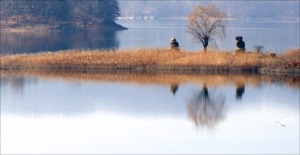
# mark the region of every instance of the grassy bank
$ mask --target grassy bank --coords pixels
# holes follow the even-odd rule
[[[287,51],[281,55],[277,55],[274,57],[269,54],[262,54],[254,52],[238,53],[213,51],[203,52],[195,52],[177,51],[166,49],[135,49],[131,50],[105,51],[91,50],[93,51],[61,51],[53,53],[49,52],[34,54],[8,55],[4,56],[0,56],[1,69],[39,69],[62,70],[98,70],[115,72],[119,71],[126,72],[138,72],[161,73],[181,73],[222,72],[226,73],[239,72],[237,73],[246,72],[268,74],[287,74],[300,75],[300,49],[296,49]]]

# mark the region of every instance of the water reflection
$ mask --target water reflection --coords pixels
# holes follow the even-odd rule
[[[177,90],[178,92],[178,88],[180,86],[176,83],[172,83],[170,87],[171,92],[175,97]]]
[[[30,78],[22,76],[1,76],[0,85],[3,86],[9,86],[11,89],[14,96],[21,96],[23,93],[23,91],[26,86],[27,85],[32,84],[36,84],[38,80],[35,78]]]
[[[25,85],[25,78],[23,77],[10,77],[12,78],[5,79],[1,79],[1,85],[3,84],[7,84],[11,86],[12,89],[14,94],[18,94],[22,93]]]
[[[241,100],[243,95],[245,91],[245,83],[241,83],[237,82],[236,85],[236,98],[237,100]]]
[[[201,91],[196,93],[195,94],[188,104],[189,117],[191,118],[197,127],[206,127],[210,128],[214,127],[217,123],[225,119],[225,115],[226,111],[224,110],[225,102],[225,98],[224,94],[215,94],[211,92],[209,94],[209,92],[207,87],[205,83]]]
[[[156,154],[166,153],[177,154],[226,153],[230,154],[259,153],[298,153],[299,147],[299,107],[300,77],[244,75],[201,75],[155,74],[106,73],[93,71],[73,72],[27,71],[1,71],[1,148],[4,154],[72,154],[76,153],[85,154],[120,154],[124,153],[133,154],[151,153]],[[294,118],[285,127],[279,126],[269,120],[282,120],[286,118]],[[237,102],[236,96],[240,97]],[[65,148],[75,148],[70,150]],[[283,146],[278,148],[277,145]]]
[[[279,84],[299,90],[300,86],[300,77],[294,77],[245,75],[184,75],[162,74],[141,74],[93,72],[85,71],[81,72],[39,71],[7,71],[1,70],[1,99],[3,103],[8,102],[12,103],[8,105],[2,103],[2,109],[9,112],[26,114],[34,112],[27,107],[36,107],[36,114],[54,114],[59,111],[64,114],[69,115],[76,115],[88,113],[100,109],[105,111],[105,109],[122,112],[132,112],[140,114],[149,113],[163,114],[167,111],[174,113],[180,113],[185,112],[190,119],[199,127],[213,127],[221,121],[225,119],[226,109],[226,105],[237,100],[241,103],[244,99],[246,86],[249,87],[260,88],[262,84]],[[10,101],[17,95],[26,97],[22,103]],[[43,100],[43,104],[36,102],[32,102],[32,98]],[[249,91],[248,96],[257,92]],[[184,97],[189,94],[194,96]],[[168,96],[172,96],[172,99],[168,99]],[[159,87],[168,88],[163,90]],[[228,91],[233,93],[228,94]],[[162,102],[171,103],[166,104]],[[17,111],[15,107],[19,108]],[[171,93],[172,95],[166,95]]]
[[[119,47],[119,43],[116,37],[116,31],[108,30],[103,31],[99,30],[91,30],[87,31],[35,31],[13,32],[1,32],[0,44],[1,46],[0,48],[1,54],[9,54],[30,53],[34,53],[42,51],[55,51],[73,49],[113,49]]]

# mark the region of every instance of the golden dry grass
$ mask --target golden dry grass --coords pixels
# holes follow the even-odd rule
[[[220,52],[212,50],[205,52],[197,52],[177,51],[166,49],[134,49],[132,50],[104,51],[95,50],[75,51],[61,51],[53,53],[49,52],[34,54],[8,55],[4,56],[0,56],[1,69],[65,69],[69,70],[72,69],[77,70],[86,69],[109,70],[113,71],[120,70],[125,70],[141,72],[157,72],[161,71],[187,73],[193,73],[201,71],[259,71],[263,73],[268,73],[272,72],[281,73],[287,73],[300,74],[300,49],[296,49],[288,51],[281,55],[277,55],[273,57],[267,54],[261,54],[254,52],[239,53],[235,54],[228,52]]]

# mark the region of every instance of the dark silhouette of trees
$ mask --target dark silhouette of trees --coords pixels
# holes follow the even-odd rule
[[[110,0],[108,1],[98,1],[98,7],[100,11],[101,11],[99,15],[103,15],[102,16],[105,21],[113,21],[117,19],[120,15],[120,10],[119,5],[117,0]]]
[[[13,6],[13,2],[11,1],[6,1],[4,4],[4,1],[0,1],[0,21],[4,21],[7,26],[8,19],[10,15],[11,15],[13,10],[14,10]]]
[[[225,18],[227,18],[227,15],[214,5],[211,4],[204,7],[200,6],[195,7],[194,11],[189,15],[189,19],[187,27],[187,32],[188,32],[193,35],[194,38],[202,43],[205,51],[206,51],[208,46],[210,42],[214,41],[214,36],[218,36],[218,37],[222,38],[225,36],[225,32],[226,22]]]
[[[77,24],[82,22],[83,27],[87,27],[89,23],[114,22],[120,15],[120,10],[119,5],[117,0],[94,0],[90,1],[84,0],[50,0],[52,1],[44,0],[0,0],[0,20],[6,24],[8,24],[8,21],[13,21],[17,24],[22,23],[30,23],[47,22],[58,21],[68,23]]]
[[[52,5],[53,9],[53,17],[54,17],[59,20],[66,20],[71,16],[70,13],[70,8],[69,4],[67,0],[59,0],[61,1],[57,1],[56,4],[55,2],[53,7]]]

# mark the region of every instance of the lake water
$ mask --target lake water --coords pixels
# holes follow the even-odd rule
[[[286,77],[247,75],[210,75],[134,74],[90,73],[54,72],[38,71],[34,72],[22,71],[1,71],[1,154],[52,154],[56,153],[63,154],[121,154],[147,153],[154,154],[205,154],[209,153],[236,154],[299,154],[299,105],[300,81],[299,77]],[[281,121],[282,125],[275,123]]]
[[[144,48],[169,48],[170,37],[176,37],[182,50],[195,51],[203,49],[202,44],[192,39],[191,35],[186,32],[187,20],[154,20],[146,21],[142,20],[132,21],[120,20],[118,23],[130,29],[121,31],[82,31],[78,32],[72,31],[42,31],[20,32],[1,32],[0,50],[1,54],[32,53],[43,51],[53,51],[73,49],[121,49]],[[300,48],[299,21],[229,21],[226,31],[226,36],[223,40],[215,39],[219,50],[234,50],[236,47],[235,37],[241,35],[246,43],[246,49],[251,50],[255,50],[254,46],[260,45],[264,47],[261,51],[268,52],[273,51],[271,52],[281,53],[286,50],[296,48]]]
[[[299,77],[291,77],[248,75],[204,75],[140,74],[85,72],[9,71],[2,70],[0,75],[1,107],[1,154],[111,154],[146,154],[206,154],[210,153],[235,154],[299,154],[299,119],[300,81]],[[193,41],[191,37],[186,31],[187,20],[155,20],[151,21],[118,21],[130,29],[122,31],[41,31],[19,32],[0,32],[0,54],[34,53],[42,51],[54,51],[74,49],[121,49],[144,48],[168,48],[171,37],[176,37],[179,42],[181,49],[192,51],[202,50],[202,45]],[[299,22],[283,21],[229,21],[227,29],[227,36],[223,41],[216,40],[219,49],[235,50],[235,36],[239,35],[243,36],[248,50],[254,50],[255,45],[262,45],[264,52],[270,51],[280,53],[286,50],[299,47]]]

